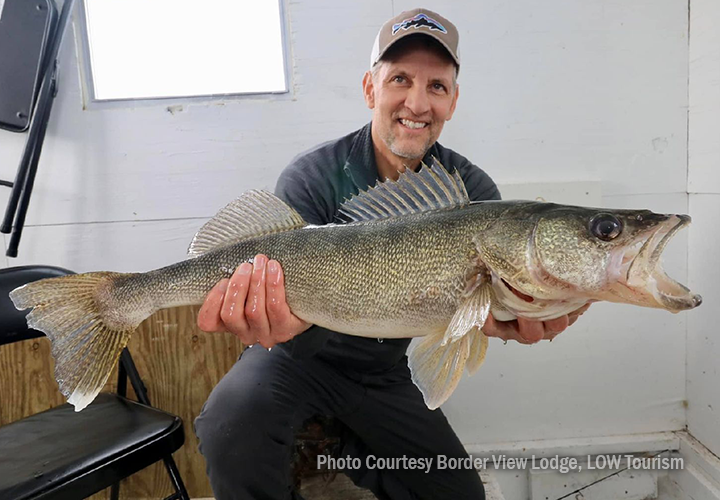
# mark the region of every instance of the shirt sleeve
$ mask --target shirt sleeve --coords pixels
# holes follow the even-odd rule
[[[464,182],[466,190],[471,201],[478,201],[501,200],[500,192],[495,183],[487,173],[464,157],[456,152],[437,144],[437,151],[442,161],[443,165],[456,169]]]
[[[454,163],[460,176],[465,184],[465,188],[471,201],[482,201],[497,200],[501,199],[500,195],[500,191],[495,183],[485,171],[473,164],[468,160],[459,155],[455,155],[460,160]]]
[[[500,192],[495,183],[488,174],[478,167],[468,161],[462,168],[457,168],[465,183],[468,194],[471,201],[477,201],[500,200],[501,196]]]
[[[305,173],[300,169],[298,164],[292,163],[281,173],[276,186],[275,193],[278,197],[297,211],[307,223],[318,225],[327,224],[325,212],[323,208],[323,194],[320,189],[311,190],[309,186],[319,184],[319,179],[310,178],[311,172]]]

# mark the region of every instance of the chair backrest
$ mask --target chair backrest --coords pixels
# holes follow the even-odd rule
[[[73,272],[59,267],[32,265],[0,269],[0,345],[43,336],[42,332],[28,328],[25,318],[29,310],[20,311],[16,309],[9,297],[9,293],[14,289],[28,283],[42,279],[74,274]]]
[[[0,128],[21,133],[27,130],[31,120],[34,106],[45,69],[49,61],[45,60],[58,20],[58,15],[55,2],[48,0],[31,1],[23,0],[2,0],[0,4],[0,17],[4,20],[0,25]]]

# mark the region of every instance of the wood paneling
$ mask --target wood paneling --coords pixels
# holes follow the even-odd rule
[[[50,354],[50,343],[48,339],[43,337],[0,347],[0,426],[65,402],[58,389],[53,374],[53,365]]]
[[[147,319],[132,338],[129,347],[153,405],[181,417],[185,426],[185,445],[173,455],[192,498],[213,497],[206,475],[204,460],[197,448],[198,442],[193,430],[193,422],[213,387],[235,362],[242,350],[242,344],[230,334],[206,334],[196,328],[197,307],[181,307],[161,311]],[[63,403],[64,399],[57,389],[53,374],[53,362],[50,355],[50,343],[45,337],[0,347],[0,425]],[[121,498],[161,498],[171,493],[171,485],[162,463],[156,463],[122,482]],[[114,372],[104,390],[115,390],[117,377]],[[109,498],[109,490],[93,496],[93,500]],[[134,393],[130,390],[129,397],[134,398]]]

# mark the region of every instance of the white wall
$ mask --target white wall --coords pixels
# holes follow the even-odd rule
[[[720,205],[720,36],[717,31],[720,20],[720,4],[713,0],[692,0],[690,24],[690,88],[688,189],[690,193],[690,212],[696,229],[691,233],[689,259],[689,279],[691,286],[703,294],[705,305],[689,316],[687,395],[689,403],[687,415],[689,431],[714,453],[720,456],[720,370],[720,346],[718,323],[715,313],[720,296],[720,268],[718,264]]]
[[[295,154],[319,142],[345,134],[370,120],[361,97],[360,84],[376,29],[390,16],[415,5],[407,0],[372,0],[364,2],[303,0],[286,3],[292,32],[293,90],[291,98],[237,99],[222,103],[188,105],[171,114],[164,104],[83,110],[74,47],[66,43],[61,55],[61,87],[51,120],[20,257],[9,264],[43,263],[63,265],[79,271],[95,269],[144,270],[180,259],[195,229],[224,204],[248,188],[272,188],[280,171]],[[600,183],[605,205],[647,207],[659,211],[686,212],[687,98],[688,87],[687,4],[680,1],[621,0],[480,2],[468,1],[432,1],[425,4],[455,21],[461,32],[461,94],[458,111],[440,141],[474,160],[501,183],[575,181]],[[593,306],[580,322],[552,343],[529,347],[492,341],[486,366],[473,378],[465,381],[445,408],[464,442],[475,443],[646,432],[684,427],[686,316],[606,304]],[[12,177],[25,136],[2,133],[0,137],[0,176]],[[672,245],[668,266],[677,278],[686,280],[686,234]]]

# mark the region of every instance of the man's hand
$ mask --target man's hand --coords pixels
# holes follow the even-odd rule
[[[534,344],[544,339],[551,340],[573,323],[590,307],[589,303],[567,315],[548,321],[533,321],[520,318],[516,320],[503,322],[497,321],[490,314],[482,329],[483,333],[490,337],[497,337],[507,341],[512,339],[524,344]]]
[[[286,303],[283,271],[279,263],[261,254],[255,257],[254,264],[244,263],[238,267],[230,279],[224,279],[217,283],[209,293],[199,312],[197,323],[200,329],[207,332],[229,332],[234,334],[246,345],[260,344],[267,349],[279,343],[285,342],[308,329],[312,325],[293,315]]]

